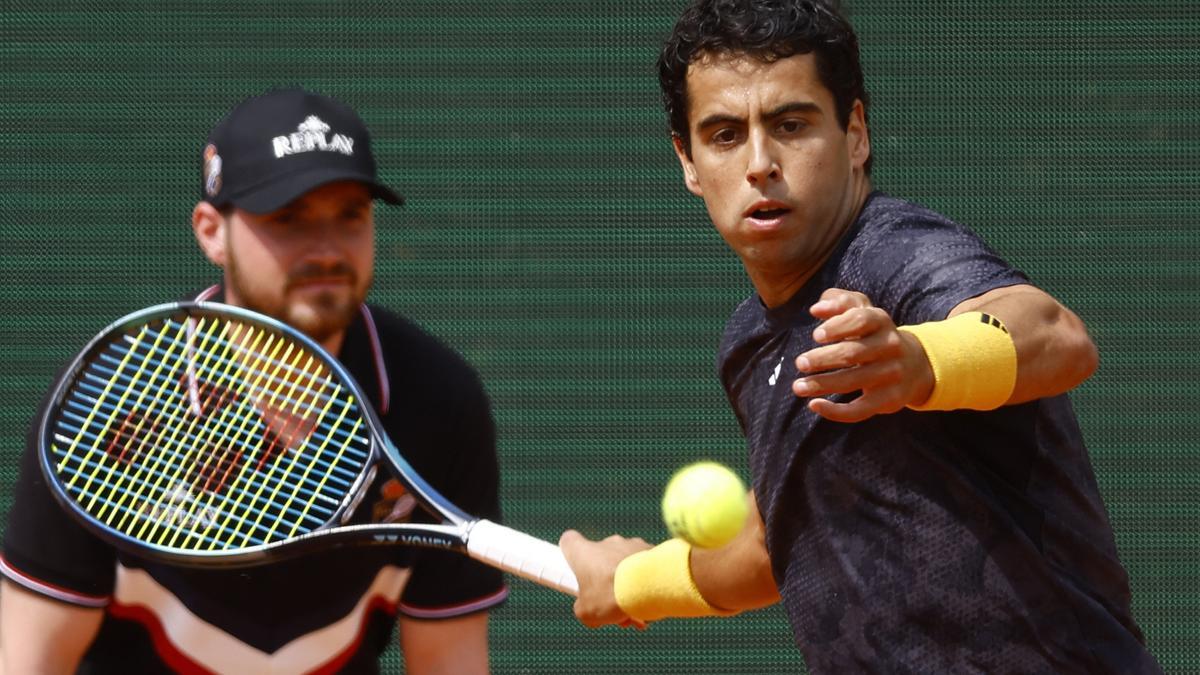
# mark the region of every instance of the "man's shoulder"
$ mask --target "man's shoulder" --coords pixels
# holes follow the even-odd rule
[[[947,216],[929,207],[881,192],[875,192],[868,198],[859,217],[856,238],[860,240],[887,237],[906,231],[965,231],[964,227]]]
[[[441,381],[461,383],[463,379],[476,380],[477,376],[475,369],[457,349],[413,320],[393,310],[372,303],[366,305],[364,314],[367,332],[375,334],[389,372],[398,375],[431,377]]]
[[[935,263],[956,252],[971,249],[987,249],[987,245],[978,234],[949,217],[929,207],[882,193],[878,192],[872,194],[863,208],[837,265],[842,276],[865,274],[885,284],[901,269],[917,263]]]
[[[364,315],[373,322],[381,337],[386,336],[401,339],[429,340],[436,341],[430,333],[414,321],[394,310],[374,303],[366,303]]]
[[[731,313],[726,322],[724,329],[722,343],[727,343],[737,340],[754,331],[755,327],[759,326],[764,322],[766,315],[766,310],[758,295],[752,293],[740,302]]]
[[[865,204],[844,254],[833,264],[829,284],[862,292],[878,307],[885,309],[896,321],[917,322],[943,318],[950,309],[966,298],[975,297],[996,287],[1025,282],[1025,277],[994,251],[979,234],[932,208],[875,192]]]
[[[389,354],[396,351],[417,349],[444,353],[449,356],[460,358],[454,349],[419,323],[391,309],[372,303],[364,305],[365,310],[364,315],[368,322],[368,329],[377,332],[382,348]]]

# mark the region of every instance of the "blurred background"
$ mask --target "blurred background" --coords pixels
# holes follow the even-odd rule
[[[702,457],[727,462],[746,477],[745,448],[715,376],[714,353],[727,315],[751,290],[736,259],[714,233],[700,203],[684,190],[659,100],[653,60],[684,3],[677,0],[457,0],[244,2],[203,0],[184,3],[6,0],[0,20],[0,516],[7,512],[25,430],[56,369],[111,320],[142,306],[177,298],[218,278],[191,238],[189,212],[199,196],[200,153],[210,126],[240,99],[276,86],[299,85],[340,98],[356,108],[372,130],[382,176],[409,199],[404,209],[378,209],[379,265],[373,299],[413,318],[463,353],[482,372],[498,421],[507,523],[552,540],[567,526],[596,538],[616,531],[657,541],[666,536],[657,505],[665,481],[679,465]],[[1190,0],[1133,3],[1120,0],[961,2],[850,0],[844,4],[860,35],[870,94],[876,186],[942,211],[970,227],[1085,319],[1102,352],[1101,370],[1073,396],[1133,587],[1135,614],[1167,672],[1200,672],[1200,336],[1195,326],[1200,301],[1200,3]],[[729,619],[663,622],[646,631],[585,630],[561,595],[514,579],[510,601],[492,615],[495,673],[794,673],[804,668],[781,609],[774,608]],[[394,652],[385,669],[403,672]]]

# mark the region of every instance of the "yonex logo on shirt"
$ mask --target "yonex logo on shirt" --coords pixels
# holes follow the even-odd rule
[[[780,374],[783,361],[785,357],[781,356],[779,361],[774,369],[773,373],[770,377],[768,381],[769,386],[775,386],[778,380]]]

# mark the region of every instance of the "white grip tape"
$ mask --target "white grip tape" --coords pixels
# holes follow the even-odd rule
[[[548,542],[482,518],[473,524],[469,532],[467,547],[470,556],[516,575],[574,596],[578,595],[578,585],[575,575],[558,546]]]

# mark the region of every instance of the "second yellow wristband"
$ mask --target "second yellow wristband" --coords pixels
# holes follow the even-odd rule
[[[703,598],[692,577],[690,570],[691,545],[678,538],[668,540],[653,548],[628,556],[618,565],[614,579],[614,593],[618,604],[627,615],[644,622],[673,617],[678,618],[733,615],[738,612],[722,610],[711,605]]]

